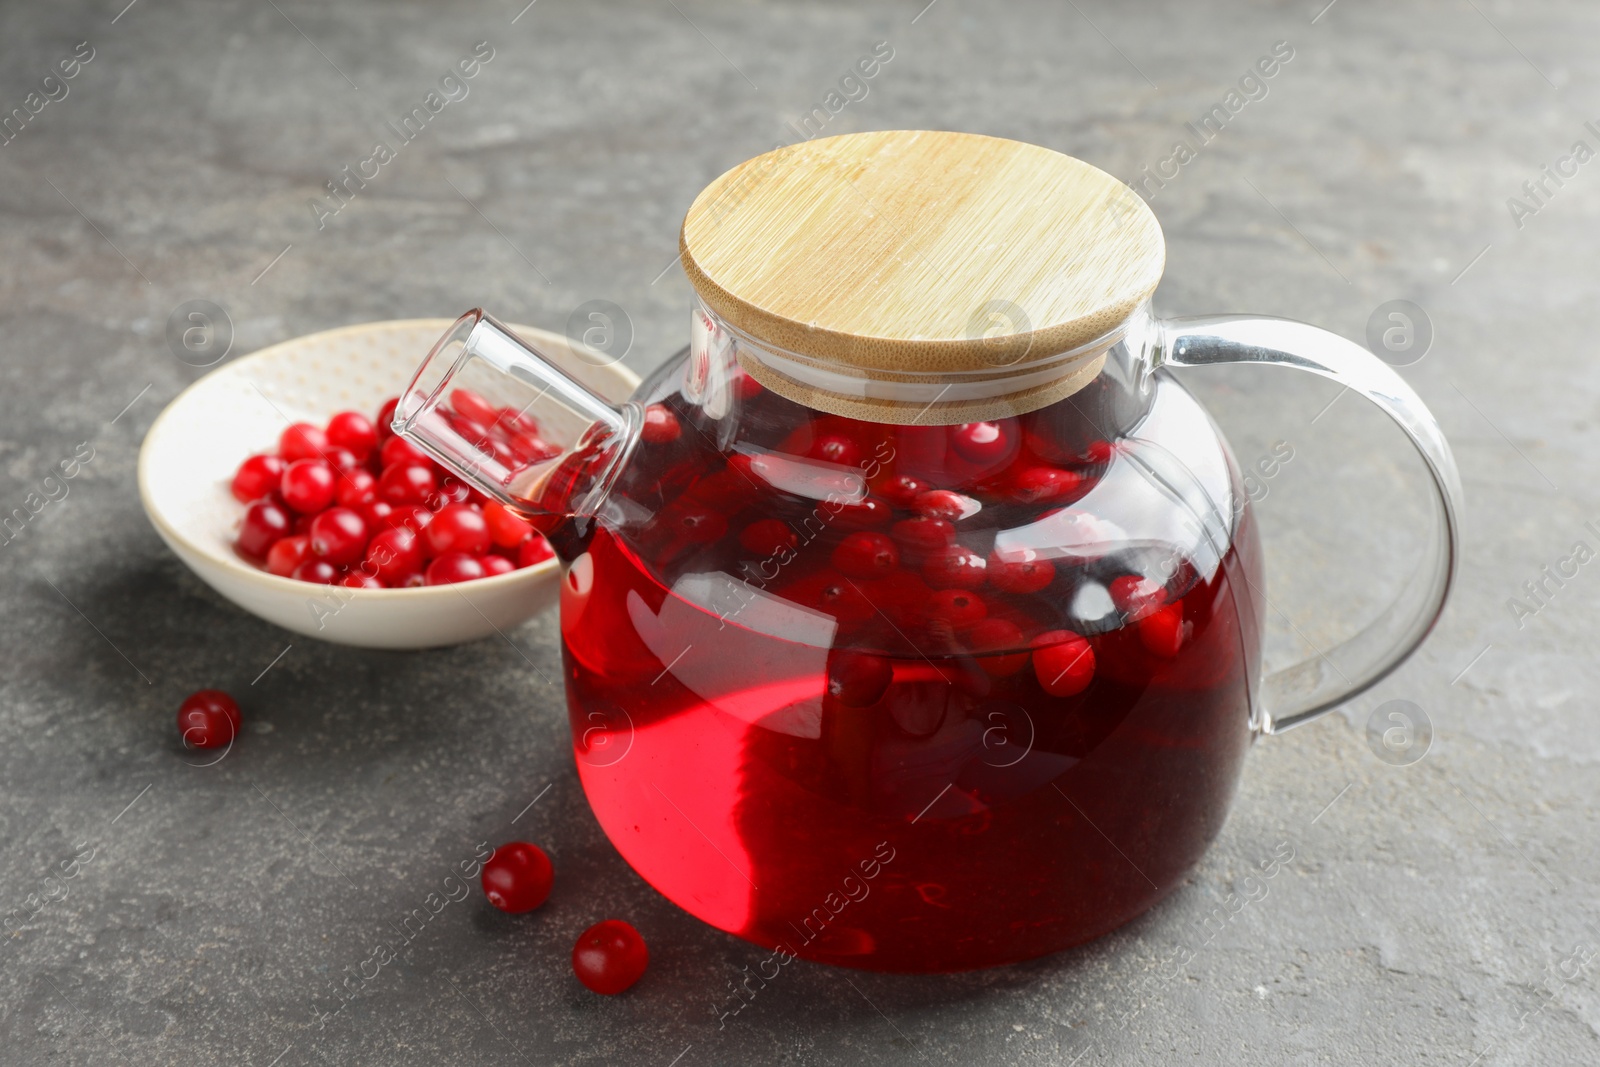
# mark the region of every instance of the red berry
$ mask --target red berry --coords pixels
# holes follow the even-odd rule
[[[547,540],[542,536],[536,534],[522,543],[517,550],[517,568],[523,568],[539,564],[554,557],[555,553]]]
[[[209,748],[222,747],[231,743],[241,729],[242,719],[238,704],[228,693],[219,690],[205,689],[193,693],[181,703],[177,717],[178,728],[186,747]]]
[[[1068,697],[1078,694],[1088,687],[1093,678],[1095,667],[1094,652],[1087,640],[1074,632],[1058,630],[1041,634],[1034,639],[1032,657],[1035,674],[1040,685],[1048,694],[1058,697]]]
[[[377,577],[358,571],[352,571],[344,576],[338,583],[343,587],[358,588],[381,589],[386,587]]]
[[[1067,497],[1076,491],[1082,479],[1077,473],[1060,468],[1041,466],[1032,466],[1013,473],[1008,480],[1007,488],[1012,499],[1022,503],[1037,503],[1051,501]]]
[[[419,571],[410,573],[399,578],[391,584],[389,588],[420,588],[427,585],[424,573]]]
[[[392,397],[387,399],[380,408],[374,425],[377,435],[379,445],[386,443],[389,438],[395,436],[392,426],[394,414],[399,402],[399,397]]]
[[[295,568],[290,577],[296,580],[317,584],[330,585],[339,579],[340,575],[337,568],[323,560],[309,556]]]
[[[404,504],[421,505],[438,494],[438,484],[431,465],[418,462],[402,462],[385,468],[378,482],[378,497],[394,505]],[[401,438],[393,438],[391,443]]]
[[[279,455],[287,462],[292,463],[301,460],[320,458],[329,446],[329,440],[322,429],[310,423],[301,422],[292,424],[281,433],[278,444]]]
[[[892,664],[886,657],[856,651],[835,651],[828,664],[826,685],[828,694],[840,703],[852,707],[868,707],[878,702],[886,691],[893,678]]]
[[[256,455],[248,458],[240,465],[231,484],[232,496],[241,503],[249,503],[268,496],[278,489],[286,464],[279,457],[271,455]]]
[[[951,428],[949,440],[956,453],[971,463],[989,465],[1004,460],[1013,447],[1016,440],[1016,427],[1012,419],[1002,422],[982,422],[959,425]]]
[[[849,437],[839,434],[823,434],[815,439],[807,453],[809,457],[844,466],[857,466],[861,452],[859,445]]]
[[[930,488],[925,482],[907,475],[894,475],[877,486],[877,493],[897,506],[909,508],[918,495]]]
[[[436,557],[452,553],[463,553],[475,556],[488,551],[492,542],[488,524],[483,513],[470,505],[452,502],[441,509],[422,533],[429,552]]]
[[[955,522],[977,512],[982,507],[977,501],[958,493],[947,490],[931,490],[917,494],[912,503],[912,507],[918,514],[932,518]]]
[[[643,441],[653,444],[666,444],[677,440],[681,434],[681,426],[675,414],[662,404],[653,404],[646,407],[640,434]]]
[[[885,535],[867,532],[856,532],[845,537],[832,553],[831,563],[839,571],[850,578],[867,579],[883,577],[896,568],[899,562],[899,554],[893,541]]]
[[[928,612],[933,619],[945,621],[953,628],[959,630],[972,626],[987,615],[987,605],[982,598],[975,593],[965,589],[941,589],[933,592],[928,601]]]
[[[490,501],[483,507],[483,513],[493,544],[502,548],[515,548],[534,534],[533,527],[496,501]]]
[[[328,443],[336,448],[349,448],[359,461],[364,461],[374,448],[378,448],[378,430],[365,415],[357,411],[342,411],[328,421]]]
[[[514,460],[518,463],[528,465],[550,459],[560,455],[563,449],[546,441],[536,434],[525,434],[519,433],[511,436],[508,441],[508,448]]]
[[[1159,607],[1138,621],[1137,626],[1140,639],[1145,648],[1153,654],[1168,659],[1175,657],[1181,649],[1185,638],[1185,626],[1181,604],[1175,603]]]
[[[545,902],[552,888],[554,875],[553,866],[547,854],[535,844],[515,841],[498,846],[482,868],[481,883],[486,897],[493,906],[510,914],[518,914],[533,910]]]
[[[403,437],[391,436],[382,446],[379,452],[381,469],[385,470],[399,463],[418,463],[426,465],[430,463],[429,457]]]
[[[996,588],[1004,592],[1016,594],[1027,594],[1039,592],[1045,588],[1055,579],[1055,567],[1050,561],[1036,558],[1032,549],[1009,551],[1004,559],[997,553],[990,556],[987,569],[990,582]]]
[[[290,533],[291,519],[286,509],[268,500],[260,500],[250,505],[243,518],[236,543],[239,551],[248,557],[259,560],[265,558],[274,543]]]
[[[498,420],[499,412],[497,408],[476,392],[461,387],[451,391],[450,404],[455,412],[486,427],[492,425]]]
[[[358,468],[341,471],[335,491],[335,502],[342,507],[358,509],[376,500],[377,479],[365,469]]]
[[[762,519],[751,523],[740,532],[739,541],[742,547],[758,556],[773,557],[785,549],[794,549],[798,543],[798,538],[786,522],[775,519]]]
[[[404,577],[422,570],[424,561],[423,552],[417,534],[403,525],[379,531],[371,540],[366,549],[363,566],[389,587],[397,586]]]
[[[892,516],[892,510],[889,504],[877,498],[868,497],[858,502],[838,505],[838,509],[834,514],[834,520],[844,529],[859,529],[880,527],[887,523]]]
[[[1029,655],[1025,648],[1022,631],[1015,623],[999,618],[984,618],[972,626],[966,635],[966,643],[978,656],[978,663],[986,673],[994,677],[1004,677],[1014,674],[1027,664]],[[997,651],[1010,654],[996,655]]]
[[[347,448],[331,446],[320,456],[337,472],[350,472],[363,468],[363,461]]]
[[[307,515],[322,511],[333,502],[337,486],[337,477],[332,467],[323,459],[301,459],[291,463],[285,470],[280,481],[280,496],[289,507],[303,515]]]
[[[843,577],[836,578],[824,575],[818,585],[815,600],[816,606],[842,623],[859,623],[873,616],[875,612],[873,605],[856,585]]]
[[[625,921],[610,919],[592,926],[580,936],[573,948],[572,961],[574,972],[582,984],[594,992],[609,995],[619,994],[639,980],[648,965],[648,951],[644,941],[636,929]]]
[[[895,522],[890,529],[894,539],[903,549],[908,562],[918,564],[954,544],[955,532],[953,525],[946,520],[921,516]]]
[[[1166,602],[1166,591],[1160,584],[1146,577],[1128,574],[1113,579],[1109,588],[1111,598],[1116,607],[1133,623],[1152,614]]]
[[[386,501],[375,499],[358,508],[370,531],[377,531],[388,528],[397,522],[393,517],[397,511],[396,507]]]
[[[986,579],[986,564],[983,557],[971,549],[961,545],[952,545],[935,554],[923,565],[922,572],[929,585],[938,588],[959,588],[971,590],[981,587]]]
[[[1103,440],[1098,440],[1090,443],[1082,454],[1082,458],[1089,464],[1097,466],[1109,463],[1115,453],[1115,446]]]
[[[368,530],[360,515],[354,510],[344,507],[334,507],[320,513],[313,519],[309,529],[311,554],[338,567],[347,566],[361,559],[368,540]]]
[[[669,523],[689,543],[708,544],[721,538],[726,531],[727,525],[725,517],[717,511],[698,504],[684,497],[668,512],[662,513]]]
[[[495,420],[495,425],[505,430],[508,435],[523,434],[537,437],[540,433],[540,428],[536,420],[519,410],[507,406],[500,408]]]
[[[292,535],[281,538],[272,545],[266,556],[266,569],[272,574],[288,578],[293,572],[310,554],[309,537],[305,535]]]
[[[451,504],[468,504],[472,498],[471,488],[448,473],[439,484],[439,490],[428,502],[436,512]]]
[[[415,504],[395,505],[388,524],[392,527],[403,527],[419,535],[432,521],[435,514],[424,506]],[[421,543],[422,550],[426,553],[426,543]]]
[[[491,577],[511,572],[517,569],[516,564],[506,556],[495,553],[487,553],[476,557],[483,569],[486,577]]]
[[[484,567],[476,557],[462,552],[453,552],[439,557],[429,564],[425,573],[425,583],[429,586],[458,583],[473,580],[487,576]]]

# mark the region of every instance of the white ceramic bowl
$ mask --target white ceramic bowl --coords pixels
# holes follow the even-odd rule
[[[193,384],[170,403],[150,428],[141,450],[138,473],[142,504],[160,537],[207,584],[246,611],[298,633],[339,644],[394,649],[443,646],[481,638],[513,627],[552,605],[558,597],[559,567],[555,560],[492,577],[448,586],[375,590],[320,586],[273,575],[237,557],[232,545],[245,509],[231,496],[230,483],[239,464],[251,454],[271,450],[289,420],[322,424],[337,411],[351,409],[373,416],[385,398],[400,394],[425,356],[455,320],[417,319],[370,323],[331,330],[283,342],[227,364]],[[609,399],[622,400],[631,395],[639,380],[622,365],[597,366],[575,357],[565,337],[529,327],[513,327],[574,377]]]

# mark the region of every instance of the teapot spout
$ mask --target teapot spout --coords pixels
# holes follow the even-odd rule
[[[632,400],[615,406],[572,377],[554,361],[480,308],[464,314],[434,346],[397,403],[391,427],[481,492],[547,529],[553,520],[596,516],[637,442],[643,411]]]

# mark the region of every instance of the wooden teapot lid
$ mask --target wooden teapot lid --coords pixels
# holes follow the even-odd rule
[[[734,167],[703,190],[687,212],[680,238],[682,264],[700,299],[740,339],[740,362],[762,384],[807,406],[877,421],[943,423],[992,418],[1042,407],[1076,391],[1096,375],[1127,319],[1154,291],[1164,267],[1164,243],[1157,220],[1139,196],[1112,176],[1078,159],[1034,145],[974,134],[926,131],[880,131],[815,139],[775,150]]]

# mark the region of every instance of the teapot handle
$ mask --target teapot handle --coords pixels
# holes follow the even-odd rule
[[[1262,732],[1278,733],[1316,717],[1371,687],[1402,663],[1428,635],[1442,611],[1457,569],[1462,492],[1456,464],[1439,425],[1419,397],[1394,370],[1352,341],[1308,324],[1280,318],[1229,315],[1170,319],[1161,321],[1157,365],[1195,367],[1234,363],[1279,365],[1304,370],[1331,379],[1375,404],[1403,430],[1427,466],[1433,491],[1432,537],[1424,559],[1412,572],[1395,600],[1362,631],[1337,646],[1265,677],[1262,692]]]

